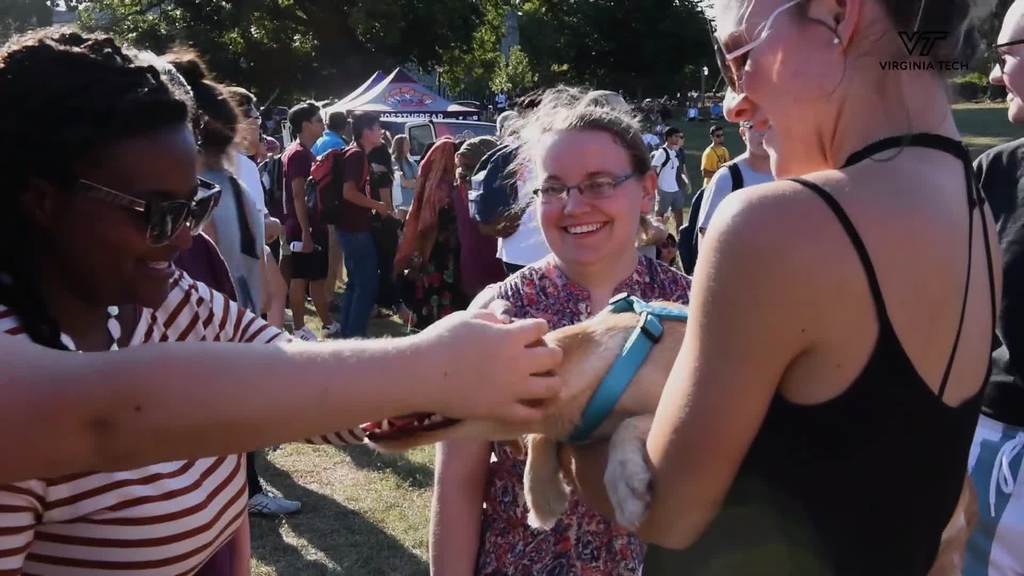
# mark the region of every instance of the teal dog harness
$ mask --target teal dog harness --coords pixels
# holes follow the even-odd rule
[[[584,410],[579,423],[570,435],[568,442],[575,444],[586,442],[593,433],[608,417],[645,361],[654,345],[660,341],[664,331],[662,320],[687,321],[688,311],[649,304],[638,298],[623,293],[616,296],[609,302],[608,311],[615,314],[631,312],[640,315],[640,322],[626,341],[624,348],[591,396]]]

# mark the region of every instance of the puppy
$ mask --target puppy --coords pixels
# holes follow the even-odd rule
[[[633,313],[614,313],[604,311],[585,322],[554,331],[544,336],[544,345],[562,349],[563,362],[559,371],[566,385],[558,398],[546,404],[540,430],[522,430],[508,425],[486,421],[455,421],[436,414],[416,414],[368,425],[365,429],[370,444],[383,451],[403,451],[413,447],[456,438],[484,438],[498,441],[525,438],[527,457],[525,476],[525,496],[530,510],[529,521],[532,526],[550,528],[566,509],[569,492],[561,477],[557,451],[559,443],[567,438],[578,424],[589,399],[624,347],[627,339],[639,323],[639,316]],[[650,473],[645,462],[645,441],[661,392],[681,345],[686,326],[685,321],[662,320],[664,333],[630,383],[612,413],[591,436],[591,440],[610,440],[605,482],[619,524],[629,528],[636,528],[645,515],[649,498]],[[676,303],[658,302],[659,306],[681,310],[686,308]]]

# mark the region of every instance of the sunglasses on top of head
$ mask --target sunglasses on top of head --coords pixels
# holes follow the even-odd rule
[[[199,177],[191,200],[144,200],[83,179],[79,180],[78,185],[84,193],[93,198],[139,213],[145,221],[147,228],[147,240],[152,247],[167,244],[184,226],[188,226],[191,235],[197,234],[209,219],[221,196],[221,188],[215,184]]]
[[[712,29],[712,41],[714,46],[716,59],[722,75],[730,89],[739,93],[742,82],[744,70],[751,51],[766,40],[776,18],[787,9],[800,4],[801,0],[793,0],[776,9],[766,20],[755,29],[753,33],[748,35],[744,26],[729,35],[727,42],[730,46],[737,46],[733,50],[727,51]]]
[[[992,51],[993,66],[999,69],[999,73],[1002,74],[1006,71],[1006,60],[1008,55],[1001,51],[1001,49],[1024,44],[1024,38],[994,45]]]

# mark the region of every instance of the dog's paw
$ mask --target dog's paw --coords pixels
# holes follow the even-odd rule
[[[604,478],[605,485],[616,516],[616,521],[622,526],[631,530],[636,530],[645,516],[650,502],[650,486],[651,474],[644,460],[642,451],[632,450],[611,451]]]
[[[528,497],[529,510],[528,521],[530,527],[550,530],[565,511],[568,504],[568,493],[563,489],[558,490],[545,490],[545,494],[539,495],[535,492]]]

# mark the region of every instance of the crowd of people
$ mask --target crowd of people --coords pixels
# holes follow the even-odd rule
[[[648,432],[648,513],[635,531],[614,524],[603,482],[608,443],[563,446],[564,475],[574,489],[567,511],[549,531],[530,527],[524,493],[525,458],[515,447],[482,438],[450,440],[437,447],[429,558],[433,574],[1017,574],[1023,570],[1024,385],[1015,367],[1018,266],[1022,140],[998,147],[971,164],[938,73],[852,65],[903,51],[898,29],[961,29],[972,1],[716,1],[716,44],[729,90],[723,115],[738,125],[746,150],[732,158],[720,124],[711,124],[691,205],[682,131],[663,120],[655,129],[616,92],[559,87],[504,101],[495,137],[436,140],[416,163],[407,137],[387,133],[374,113],[329,113],[306,101],[288,110],[289,146],[261,132],[261,112],[251,91],[217,83],[197,52],[180,48],[160,56],[69,29],[42,29],[13,38],[0,52],[0,157],[7,159],[9,209],[0,213],[0,353],[8,398],[0,424],[6,457],[0,474],[0,573],[245,575],[249,569],[248,514],[291,514],[302,506],[263,485],[255,464],[262,446],[293,441],[347,445],[364,441],[362,424],[416,411],[501,421],[528,433],[563,389],[560,351],[533,344],[547,331],[580,323],[601,311],[617,293],[688,305],[687,332]],[[1024,0],[1005,15],[990,81],[1008,88],[1010,121],[1024,124]],[[385,341],[372,338],[374,316],[397,317],[410,335]],[[959,48],[952,33],[923,58],[946,59]],[[309,302],[323,327],[318,335],[306,321]]]

